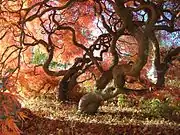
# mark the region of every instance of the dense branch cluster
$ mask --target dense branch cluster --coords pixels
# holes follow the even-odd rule
[[[93,67],[96,67],[101,74],[101,77],[97,81],[97,89],[104,89],[113,78],[114,80],[116,91],[108,97],[112,97],[123,91],[128,91],[124,87],[126,75],[135,77],[139,76],[142,69],[147,62],[149,49],[153,47],[154,49],[155,59],[154,63],[157,71],[161,70],[163,65],[165,67],[174,60],[178,59],[179,51],[179,47],[176,48],[167,55],[162,63],[160,56],[160,45],[156,35],[156,31],[165,31],[170,33],[175,32],[179,35],[180,27],[179,17],[180,19],[179,4],[180,4],[178,0],[98,0],[65,0],[61,1],[55,0],[41,0],[37,1],[23,0],[12,1],[0,0],[0,40],[1,44],[0,71],[2,77],[6,69],[12,68],[14,73],[15,72],[20,69],[22,63],[31,62],[30,54],[33,55],[32,49],[37,46],[41,46],[48,56],[42,66],[44,70],[48,75],[55,76],[63,76],[62,80],[59,83],[59,99],[64,100],[66,99],[66,92],[72,89],[78,83],[77,78]],[[120,47],[117,46],[121,37],[127,35],[132,36],[136,41],[138,46],[137,55],[137,59],[134,60],[133,64],[128,66],[128,72],[126,69],[127,67],[121,64],[119,52],[121,52]],[[71,60],[71,67],[68,69],[56,71],[50,69],[49,66],[54,59],[58,52],[60,56],[67,55],[67,51],[70,54],[73,60]],[[110,53],[112,57],[108,71],[103,68],[102,64],[107,58],[106,53]],[[158,77],[162,78],[165,74],[168,68],[166,70],[161,72],[157,72]],[[157,83],[158,85],[162,85],[165,81],[160,79]],[[9,65],[10,61],[14,64]],[[77,49],[71,49],[72,47]]]

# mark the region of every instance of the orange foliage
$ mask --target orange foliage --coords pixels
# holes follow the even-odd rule
[[[27,0],[27,6],[31,6],[39,2],[44,1],[42,0]]]
[[[3,114],[7,115],[11,115],[11,113],[15,112],[19,109],[20,109],[21,106],[17,99],[18,99],[18,96],[16,95],[14,95],[10,93],[4,92],[0,92],[0,98],[1,102],[0,107],[1,105],[0,115],[2,116]]]
[[[81,25],[82,27],[89,27],[90,28],[92,25],[93,16],[83,16],[78,19],[78,23],[79,23],[79,25]],[[90,27],[89,26],[90,26]]]
[[[1,107],[0,114],[0,134],[3,135],[20,135],[21,132],[17,126],[15,122],[16,122],[15,120],[16,118],[14,117],[18,116],[17,113],[20,110],[21,106],[17,99],[18,99],[18,96],[12,94],[7,92],[0,92],[0,109]]]
[[[129,7],[134,6],[134,1],[132,0],[130,0],[126,2],[125,5],[125,6]]]
[[[80,56],[82,55],[83,51],[82,49],[75,46],[72,41],[72,36],[68,36],[71,35],[72,35],[72,33],[68,31],[62,31],[63,35],[64,36],[58,36],[54,35],[52,39],[53,43],[59,47],[59,48],[63,48],[61,50],[57,49],[56,48],[56,52],[54,56],[55,58],[61,60],[61,62],[68,62],[66,61],[73,62],[75,58],[75,57]]]
[[[15,122],[14,118],[10,117],[7,117],[5,120],[1,121],[0,120],[1,132],[0,130],[1,135],[20,135],[21,133],[20,129],[19,129],[15,123]]]
[[[29,95],[36,94],[40,94],[48,92],[50,90],[54,90],[56,86],[57,86],[59,81],[59,77],[56,77],[48,76],[41,67],[37,68],[36,69],[35,71],[33,67],[30,67],[24,66],[19,74],[18,81],[19,86],[23,88],[24,88],[23,91],[27,96]]]

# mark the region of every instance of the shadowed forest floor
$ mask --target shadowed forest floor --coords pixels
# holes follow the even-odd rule
[[[121,122],[121,124],[115,122],[107,124],[111,121],[107,121],[106,123],[102,123],[97,121],[96,122],[92,122],[91,115],[90,117],[83,118],[87,120],[87,122],[82,121],[74,119],[70,120],[67,119],[63,117],[58,119],[59,120],[54,120],[47,118],[43,118],[35,115],[31,115],[32,120],[28,120],[24,123],[24,127],[21,129],[24,131],[24,135],[119,135],[123,134],[128,135],[179,135],[180,131],[180,126],[177,124],[169,122],[163,121],[155,121],[150,124],[145,123],[145,121],[139,120],[138,121],[138,118],[136,123],[125,123]],[[88,119],[91,119],[91,120],[88,121]]]
[[[135,105],[127,106],[118,105],[118,101],[115,99],[104,103],[99,109],[98,113],[95,115],[84,115],[76,113],[77,109],[77,103],[70,102],[64,103],[60,103],[53,99],[46,97],[39,97],[37,98],[29,99],[24,108],[23,111],[29,118],[24,123],[20,125],[22,132],[23,130],[23,135],[123,135],[179,135],[180,131],[180,117],[179,113],[177,114],[172,114],[172,113],[161,116],[157,116],[153,114],[146,113]],[[26,106],[30,107],[28,110]]]

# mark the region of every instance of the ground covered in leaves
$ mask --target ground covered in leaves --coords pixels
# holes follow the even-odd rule
[[[143,107],[138,108],[140,101],[134,101],[129,104],[128,98],[124,98],[124,95],[121,95],[115,99],[105,102],[99,109],[98,113],[95,115],[84,115],[76,113],[77,109],[77,103],[70,102],[64,103],[59,102],[52,96],[43,96],[29,99],[24,103],[24,107],[23,111],[29,118],[20,125],[22,131],[24,135],[86,135],[122,135],[120,134],[134,135],[179,135],[180,131],[180,113],[179,108],[169,107],[170,104],[166,105],[166,101],[160,104],[159,100],[155,99],[148,101],[145,105],[152,107],[143,109]],[[142,101],[145,101],[144,97]],[[176,98],[179,96],[177,94]]]
[[[145,121],[138,119],[134,119],[122,118],[123,112],[122,114],[120,113],[115,116],[108,114],[109,115],[103,114],[99,114],[96,116],[85,116],[63,117],[63,116],[58,119],[54,120],[49,118],[41,117],[40,117],[36,115],[31,115],[31,120],[27,120],[24,124],[23,128],[24,134],[31,135],[86,135],[84,134],[91,135],[119,135],[123,134],[134,135],[145,135],[143,134],[150,135],[163,135],[179,135],[180,129],[179,125],[175,123],[163,120],[150,120],[146,119]]]

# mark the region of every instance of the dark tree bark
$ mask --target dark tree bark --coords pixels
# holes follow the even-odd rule
[[[81,98],[78,107],[78,111],[81,113],[92,114],[96,113],[99,107],[101,102],[107,100],[116,96],[121,93],[128,94],[134,92],[138,94],[146,93],[150,89],[135,90],[129,89],[124,87],[125,81],[125,77],[128,72],[132,67],[132,65],[128,64],[124,64],[120,65],[116,65],[113,69],[108,71],[103,74],[97,82],[96,86],[100,86],[97,88],[102,88],[105,90],[98,89],[98,92],[92,92],[85,95]],[[105,88],[104,86],[107,86],[111,79],[113,79],[115,88],[113,87],[109,87]],[[106,79],[108,79],[108,81],[104,81],[108,75],[113,75]],[[102,86],[104,87],[99,87]]]
[[[161,87],[165,85],[165,75],[169,67],[166,65],[168,64],[162,63],[158,65],[156,65],[157,76],[157,80],[156,85],[157,87]]]
[[[164,59],[163,62],[164,63],[157,63],[155,64],[157,72],[157,81],[156,85],[159,87],[161,87],[165,85],[165,75],[167,72],[169,68],[171,63],[172,63],[173,59],[174,60],[178,58],[176,56],[180,54],[180,47],[178,47],[172,50],[168,53],[167,54]]]
[[[100,77],[96,82],[96,87],[99,91],[100,90],[104,89],[113,78],[112,74],[112,70],[111,69],[107,71],[104,71]]]

